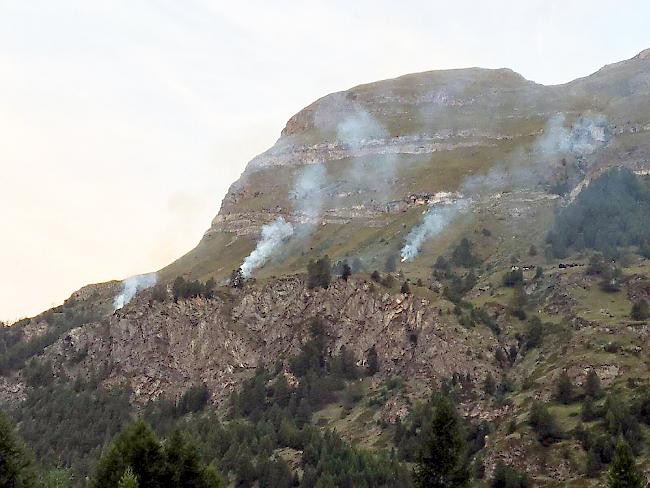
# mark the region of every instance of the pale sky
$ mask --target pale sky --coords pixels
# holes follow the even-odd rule
[[[32,315],[60,302],[80,286],[158,269],[191,249],[209,226],[229,185],[238,178],[248,160],[272,145],[289,117],[322,95],[363,83],[431,69],[477,66],[492,68],[509,67],[538,83],[561,83],[593,72],[605,64],[631,57],[650,46],[649,1],[547,0],[513,1],[279,1],[263,0],[228,2],[204,0],[0,0],[0,319],[12,319]]]

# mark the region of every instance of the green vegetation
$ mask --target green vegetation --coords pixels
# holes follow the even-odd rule
[[[177,301],[181,299],[187,299],[199,296],[202,296],[206,298],[212,298],[214,295],[214,290],[216,285],[215,281],[212,277],[204,283],[197,280],[186,280],[180,276],[173,281],[172,290],[174,300]]]
[[[93,463],[98,457],[104,443],[118,433],[125,423],[129,422],[132,410],[129,401],[129,391],[118,388],[107,390],[100,386],[101,381],[109,371],[105,370],[94,374],[88,379],[55,381],[52,377],[49,382],[30,389],[25,400],[14,412],[13,416],[20,426],[20,433],[34,451],[40,463],[48,468],[61,467],[73,468],[75,476],[83,477],[88,474]]]
[[[214,468],[208,466],[201,462],[198,449],[187,436],[177,431],[172,435],[168,442],[161,443],[153,431],[144,421],[140,420],[126,427],[116,438],[98,463],[92,482],[93,487],[100,488],[124,484],[133,486],[134,480],[137,487],[162,487],[190,486],[198,488],[219,488],[225,485]]]
[[[0,411],[0,486],[10,488],[30,488],[36,486],[36,472],[32,457],[23,443],[19,440],[9,419]]]
[[[493,477],[490,481],[490,488],[528,488],[533,486],[527,474],[520,472],[514,468],[503,463],[500,460],[496,465]]]
[[[650,307],[646,300],[641,299],[641,300],[636,301],[633,305],[631,312],[631,318],[638,321],[647,320],[650,316]]]
[[[599,251],[609,257],[618,256],[617,248],[635,245],[645,247],[650,239],[650,226],[648,226],[648,215],[650,215],[650,187],[647,181],[641,179],[629,170],[622,168],[614,168],[600,176],[581,191],[573,202],[559,213],[547,238],[551,255],[558,258],[565,258],[570,251],[578,251],[589,248]]]
[[[563,434],[561,431],[556,419],[549,410],[547,405],[539,401],[535,401],[531,408],[529,416],[529,423],[536,433],[537,433],[538,439],[542,444],[548,445],[563,438]]]
[[[332,267],[330,259],[327,255],[315,261],[310,261],[307,268],[308,274],[307,283],[308,289],[321,288],[328,288],[331,282]]]
[[[433,416],[422,426],[421,439],[417,454],[416,468],[414,474],[415,486],[425,488],[463,487],[469,485],[470,473],[466,462],[466,445],[462,429],[462,423],[449,398],[441,397],[435,400]]]
[[[609,472],[608,479],[608,486],[611,488],[641,488],[646,486],[646,481],[643,476],[636,467],[634,457],[628,445],[623,440],[619,440]]]
[[[47,330],[42,334],[34,336],[27,341],[23,340],[23,329],[20,323],[10,327],[0,327],[0,376],[22,368],[29,359],[41,353],[44,348],[52,344],[63,334],[76,327],[99,319],[99,313],[94,307],[77,306],[73,303],[67,303],[63,306],[57,307],[46,314],[33,320],[41,319],[47,322]]]

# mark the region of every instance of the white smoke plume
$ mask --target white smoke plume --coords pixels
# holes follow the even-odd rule
[[[264,265],[283,243],[293,235],[294,231],[292,224],[288,222],[282,217],[278,217],[273,223],[263,226],[261,238],[258,242],[256,247],[244,261],[241,267],[242,274],[245,278],[249,278],[254,270]]]
[[[538,138],[535,145],[536,153],[544,155],[556,155],[562,153],[571,153],[582,156],[589,155],[608,143],[610,136],[608,132],[608,119],[602,114],[580,116],[570,128],[565,127],[565,114],[558,114],[549,120],[543,135]]]
[[[419,254],[421,247],[425,241],[443,231],[448,224],[462,209],[466,208],[469,202],[465,199],[460,199],[450,204],[433,206],[427,212],[421,224],[413,228],[406,237],[406,243],[401,251],[401,261],[411,261]]]
[[[397,172],[398,156],[392,153],[388,153],[370,159],[366,158],[355,158],[346,178],[359,189],[379,191],[386,199],[391,192],[391,184]],[[366,144],[374,144],[387,139],[391,136],[384,126],[380,123],[366,110],[358,104],[354,104],[343,120],[336,126],[336,137],[338,142],[349,146],[353,148],[362,146]]]
[[[114,310],[120,309],[127,305],[138,292],[154,286],[157,281],[157,273],[148,273],[150,274],[137,275],[128,278],[122,282],[122,290],[120,294],[115,297],[113,302]]]
[[[306,166],[298,175],[295,180],[293,189],[289,192],[289,197],[293,202],[294,209],[303,217],[307,219],[307,223],[312,223],[320,215],[323,203],[324,191],[327,181],[327,171],[325,165],[321,163],[313,163]]]
[[[531,152],[527,155],[520,147],[508,155],[503,162],[495,166],[486,174],[472,176],[466,179],[461,186],[461,191],[466,194],[473,195],[483,195],[508,188],[514,186],[518,187],[546,182],[558,168],[559,157],[570,155],[585,157],[592,154],[609,143],[611,136],[608,129],[608,121],[603,115],[583,116],[577,119],[572,127],[565,127],[566,118],[564,114],[557,114],[548,120],[543,134],[538,137],[533,144]],[[522,164],[520,162],[530,160],[530,164]]]

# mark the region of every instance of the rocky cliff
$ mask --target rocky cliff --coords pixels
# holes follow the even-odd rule
[[[344,346],[363,367],[373,345],[378,353],[379,373],[370,380],[368,397],[379,393],[390,378],[404,378],[405,392],[390,394],[377,412],[348,419],[357,431],[342,429],[348,439],[371,444],[409,409],[410,405],[450,378],[467,377],[472,391],[462,399],[460,410],[470,418],[493,421],[486,459],[489,469],[501,458],[527,468],[543,484],[561,483],[582,474],[557,450],[541,451],[526,421],[531,401],[551,399],[558,376],[565,370],[579,388],[592,367],[606,388],[623,388],[646,380],[647,370],[640,357],[648,347],[648,325],[629,321],[630,304],[649,295],[650,262],[636,255],[627,259],[628,275],[621,294],[603,293],[596,277],[585,272],[589,256],[578,254],[566,262],[544,257],[545,237],[558,208],[569,204],[593,179],[613,166],[626,166],[641,175],[650,172],[650,57],[646,51],[631,59],[606,67],[588,77],[560,86],[540,86],[509,70],[468,69],[422,73],[360,86],[324,97],[290,118],[276,145],[252,160],[224,199],[220,211],[196,248],[158,273],[166,299],[154,299],[152,289],[139,292],[126,307],[113,312],[112,299],[119,291],[119,283],[91,286],[78,291],[64,305],[15,326],[2,345],[23,341],[36,349],[37,362],[50,364],[57,379],[88,377],[102,369],[101,387],[128,386],[136,407],[161,396],[178,398],[193,385],[205,383],[218,407],[259,363],[278,364],[290,378],[287,361],[307,339],[309,319],[323,319],[329,351],[334,355]],[[275,240],[242,288],[228,286],[228,279],[260,242],[265,228],[281,217],[292,230]],[[335,279],[328,289],[306,287],[306,263],[325,254],[355,264],[351,279]],[[474,277],[462,266],[458,276],[431,275],[441,255],[449,259],[462,237],[470,240],[480,269]],[[405,243],[433,211],[462,201],[459,211],[423,236],[414,258],[395,264]],[[170,299],[171,282],[178,276],[218,281],[213,298]],[[0,376],[0,399],[16,406],[26,396],[29,368],[22,365]],[[542,347],[526,349],[527,321],[515,312],[521,301],[545,322],[546,338]],[[521,270],[526,286],[516,292],[502,284],[504,273]],[[471,282],[462,301],[451,302],[448,287],[459,285],[454,279]],[[497,401],[483,390],[487,376],[499,381],[505,392]],[[565,428],[574,428],[577,414],[571,408],[556,407]],[[398,283],[380,284],[369,276],[375,270],[392,273]],[[562,448],[580,450],[576,440],[568,439]],[[328,427],[342,427],[338,420],[323,416]],[[402,282],[410,283],[410,293],[399,290]]]

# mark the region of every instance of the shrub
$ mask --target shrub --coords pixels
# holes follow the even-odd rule
[[[642,299],[635,302],[632,307],[631,312],[631,318],[634,320],[641,321],[650,318],[650,307],[647,301]]]
[[[549,411],[546,405],[538,401],[535,401],[531,408],[529,416],[529,423],[538,435],[538,440],[544,444],[549,444],[561,439],[563,437],[559,427],[555,418]]]
[[[307,285],[310,290],[318,287],[324,288],[328,288],[331,282],[331,262],[329,256],[325,256],[315,261],[311,260],[307,267],[308,273]]]
[[[514,287],[519,284],[523,284],[523,271],[518,267],[514,267],[510,271],[504,274],[502,281],[504,286],[509,287]]]
[[[557,382],[555,394],[555,399],[560,402],[564,404],[568,404],[572,401],[573,397],[573,385],[566,371],[563,371],[560,375]]]
[[[490,481],[490,488],[528,488],[533,486],[527,474],[521,472],[510,466],[506,465],[501,460],[496,465],[493,477]]]

